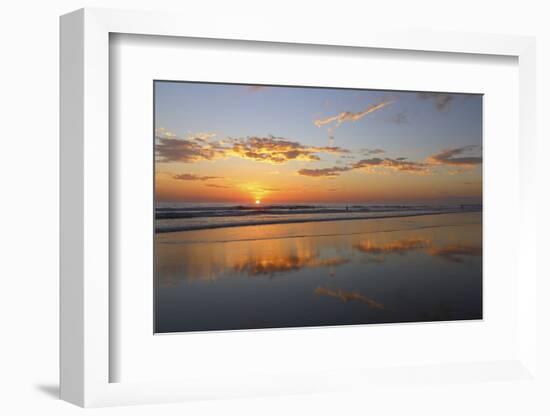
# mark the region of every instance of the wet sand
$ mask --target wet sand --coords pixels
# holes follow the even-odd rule
[[[475,319],[482,319],[482,255],[481,212],[377,219],[277,224],[162,233],[156,234],[156,332],[173,332],[307,326]]]

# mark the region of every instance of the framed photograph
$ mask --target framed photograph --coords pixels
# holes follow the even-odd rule
[[[410,322],[482,319],[482,95],[472,94],[162,81],[154,81],[155,167],[155,333]]]
[[[329,35],[315,24],[306,36],[297,26],[282,33],[273,25],[252,26],[246,36],[232,33],[229,23],[206,31],[196,22],[182,28],[178,15],[86,9],[61,17],[61,397],[83,407],[277,394],[318,392],[399,389],[418,383],[537,382],[534,235],[536,228],[532,183],[534,172],[534,39],[524,37],[442,33],[400,33],[374,29],[360,35]]]

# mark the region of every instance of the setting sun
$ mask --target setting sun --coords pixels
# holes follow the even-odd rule
[[[257,199],[255,200],[255,204],[259,205],[261,202],[261,200]]]

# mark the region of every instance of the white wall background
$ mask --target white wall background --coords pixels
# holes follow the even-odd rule
[[[56,399],[58,379],[58,63],[58,16],[81,7],[103,7],[176,10],[190,14],[188,19],[202,19],[208,26],[210,13],[222,14],[240,24],[249,20],[280,21],[282,31],[288,24],[301,24],[306,31],[308,22],[324,23],[329,33],[344,25],[368,26],[372,24],[447,30],[536,35],[538,43],[538,106],[540,215],[550,204],[546,156],[550,151],[550,130],[545,119],[550,113],[550,106],[546,97],[550,92],[550,37],[549,14],[543,1],[463,0],[459,2],[419,0],[359,1],[263,1],[248,2],[239,0],[190,2],[161,0],[96,0],[80,1],[58,0],[9,0],[2,3],[0,15],[0,116],[2,120],[0,158],[1,201],[0,206],[0,329],[0,413],[10,415],[37,413],[63,415],[80,413],[80,409]],[[386,395],[360,397],[345,393],[325,395],[253,399],[92,410],[100,415],[149,414],[258,414],[267,415],[294,414],[429,414],[461,415],[468,414],[550,414],[547,392],[535,390],[528,384],[521,386],[500,383],[483,387],[463,385],[436,386],[437,393],[420,386],[396,397],[389,389]],[[548,219],[540,218],[539,248],[542,259],[549,247],[544,236],[550,232]],[[544,282],[539,287],[540,311],[550,317],[548,297],[550,284]],[[546,350],[550,351],[549,335],[541,332]],[[545,276],[550,277],[548,266],[539,261]],[[544,366],[549,362],[543,354]]]

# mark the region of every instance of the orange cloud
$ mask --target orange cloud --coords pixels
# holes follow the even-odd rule
[[[311,147],[303,145],[298,142],[272,136],[264,137],[231,138],[218,141],[209,141],[201,137],[194,137],[185,139],[162,136],[157,136],[156,153],[159,162],[180,162],[191,163],[203,160],[213,160],[223,158],[234,157],[275,164],[281,164],[290,161],[320,161],[319,153],[330,154],[342,154],[349,153],[349,150],[334,146],[318,147]]]
[[[246,139],[235,139],[233,145],[228,151],[229,155],[251,160],[267,162],[275,164],[283,163],[291,160],[316,161],[321,159],[314,153],[315,149],[309,148],[298,143],[280,138],[270,137],[250,137]]]
[[[358,112],[352,112],[348,111],[342,112],[336,115],[327,117],[326,118],[314,120],[314,124],[318,127],[334,122],[338,125],[346,121],[355,121],[359,120],[367,115],[379,110],[394,102],[389,100],[368,106],[365,110]]]
[[[269,87],[261,85],[249,85],[247,88],[248,91],[251,92],[257,92],[267,88],[269,88]]]

